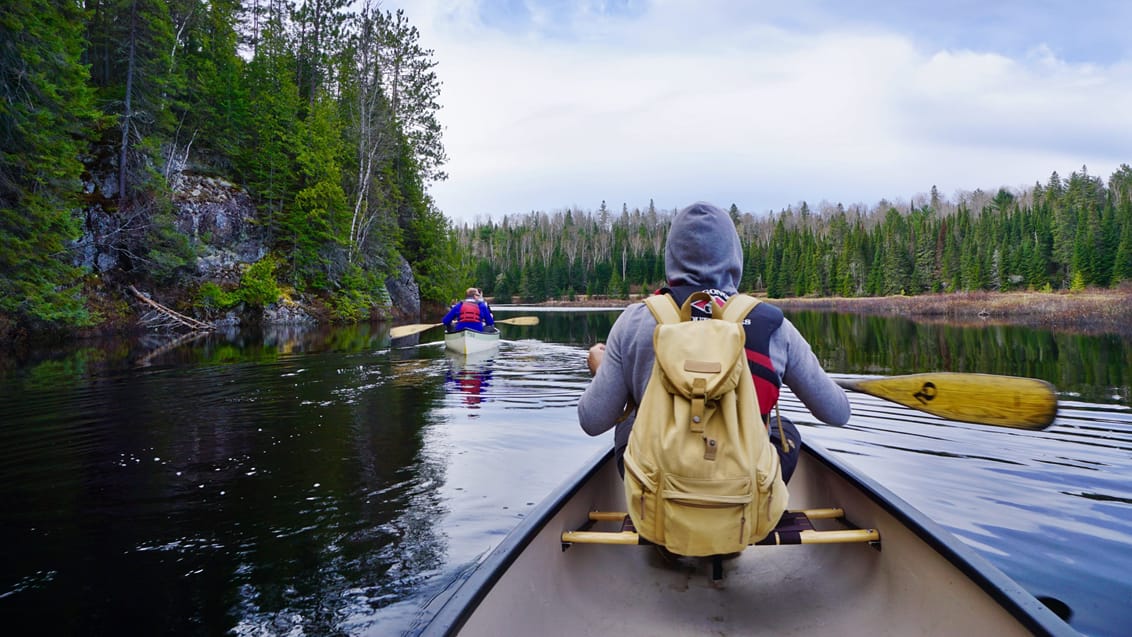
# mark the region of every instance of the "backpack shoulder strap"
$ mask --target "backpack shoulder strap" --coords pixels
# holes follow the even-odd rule
[[[658,324],[674,323],[678,323],[682,321],[680,310],[676,305],[672,296],[668,294],[649,296],[644,302],[656,320]]]
[[[747,294],[737,293],[728,298],[725,304],[719,313],[719,318],[740,324],[755,307],[761,301]]]

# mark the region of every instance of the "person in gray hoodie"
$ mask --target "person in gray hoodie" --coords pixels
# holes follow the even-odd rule
[[[783,382],[820,421],[840,427],[849,420],[851,409],[845,393],[825,372],[807,341],[776,306],[760,302],[748,317],[746,347],[764,421],[771,423],[771,438],[782,459],[783,479],[788,479],[797,461],[801,436],[787,419],[769,418]],[[635,417],[634,407],[641,402],[654,362],[652,337],[657,323],[644,302],[629,305],[612,325],[607,342],[591,346],[587,360],[593,379],[578,401],[580,427],[591,436],[599,435],[616,426],[614,441],[619,469],[623,469],[622,458]],[[711,204],[699,202],[682,209],[675,217],[669,231],[665,251],[665,265],[668,287],[663,290],[681,304],[694,292],[705,291],[721,303],[736,291],[742,275],[743,253],[737,232],[729,214]]]

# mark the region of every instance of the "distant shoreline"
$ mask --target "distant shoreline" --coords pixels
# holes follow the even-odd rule
[[[881,316],[897,316],[925,322],[936,322],[963,325],[1017,325],[1066,332],[1097,335],[1111,333],[1132,339],[1132,285],[1110,290],[1091,289],[1079,292],[980,292],[878,297],[816,297],[769,299],[761,298],[787,311],[819,311]],[[620,308],[640,300],[639,294],[629,299],[602,297],[520,304],[529,307],[552,308]]]

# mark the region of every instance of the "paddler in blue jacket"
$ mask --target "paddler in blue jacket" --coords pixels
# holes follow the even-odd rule
[[[454,304],[442,320],[447,332],[452,332],[467,329],[483,332],[485,327],[494,327],[494,320],[492,314],[479,289],[471,287],[466,290],[466,298]]]

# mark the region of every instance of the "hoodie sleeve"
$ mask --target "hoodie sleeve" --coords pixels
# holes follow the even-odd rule
[[[624,446],[633,422],[633,417],[624,418],[626,405],[631,402],[635,405],[638,400],[634,397],[642,394],[652,368],[652,334],[656,324],[644,304],[635,304],[628,307],[615,322],[608,335],[604,356],[595,376],[580,398],[578,405],[579,421],[582,429],[591,436],[599,435],[616,425],[615,446]]]
[[[594,377],[579,399],[578,408],[579,420],[582,430],[592,436],[599,435],[612,428],[623,413],[626,404],[630,398],[628,389],[624,382],[623,359],[618,336],[617,323],[611,330],[601,363]]]
[[[847,423],[851,414],[850,404],[844,390],[827,375],[809,344],[787,318],[775,333],[773,340],[778,341],[771,346],[784,350],[786,360],[782,375],[783,381],[806,406],[815,417],[829,425],[842,426]]]
[[[479,307],[481,315],[481,318],[486,325],[490,326],[494,325],[494,319],[489,307],[485,301],[479,301]]]

